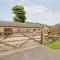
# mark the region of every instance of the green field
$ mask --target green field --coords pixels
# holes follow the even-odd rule
[[[60,41],[56,41],[47,43],[46,42],[46,46],[50,47],[48,48],[56,49],[60,49]]]

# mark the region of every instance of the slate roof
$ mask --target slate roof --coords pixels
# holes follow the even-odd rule
[[[23,23],[16,22],[6,21],[0,21],[0,27],[8,27],[6,26],[11,27],[43,27],[43,25],[38,23],[33,23],[29,22]]]

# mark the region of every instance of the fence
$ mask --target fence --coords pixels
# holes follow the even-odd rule
[[[1,51],[11,50],[11,49],[9,49],[9,47],[13,49],[19,48],[28,42],[30,41],[34,41],[33,43],[35,42],[40,44],[41,43],[41,34],[38,33],[15,33],[8,36],[5,38],[4,39],[0,39],[0,48],[4,47]],[[31,44],[32,42],[30,42]],[[15,34],[16,34],[16,35]],[[4,46],[5,46],[5,47]],[[8,47],[8,48],[7,47]],[[6,48],[7,48],[7,49]],[[5,49],[5,50],[4,50]]]

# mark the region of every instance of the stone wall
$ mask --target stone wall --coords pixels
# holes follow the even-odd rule
[[[11,32],[16,34],[17,33],[32,33],[33,34],[38,33],[40,36],[41,30],[41,28],[27,28],[15,27],[0,27],[0,34],[1,32],[3,36],[4,32],[4,28],[13,28],[13,32]],[[46,28],[42,28],[43,32],[43,34],[48,34],[48,28],[44,27]]]

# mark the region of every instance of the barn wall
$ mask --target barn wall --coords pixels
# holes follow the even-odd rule
[[[4,27],[0,27],[0,33],[3,32],[4,32]]]

